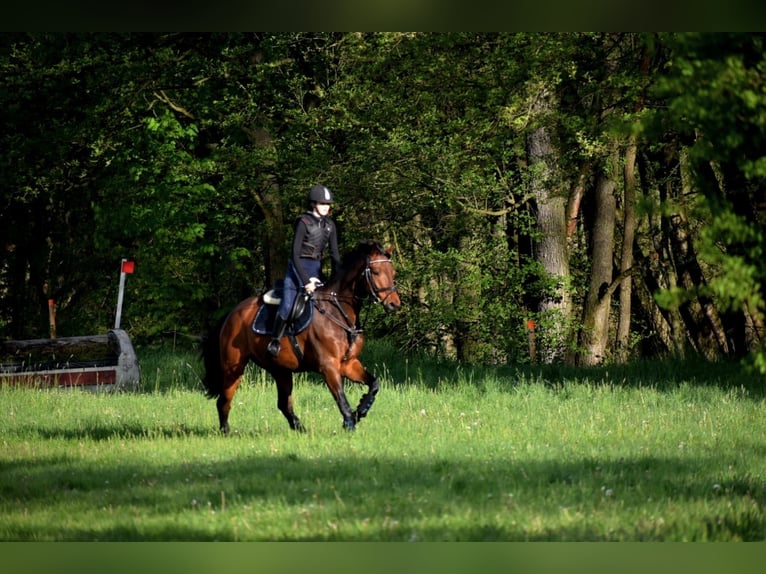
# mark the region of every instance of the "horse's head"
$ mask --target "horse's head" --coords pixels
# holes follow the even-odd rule
[[[385,249],[377,243],[370,243],[370,251],[366,260],[365,275],[368,292],[373,297],[374,301],[382,304],[387,312],[397,312],[401,307],[401,302],[395,282],[396,271],[392,262],[392,249]]]

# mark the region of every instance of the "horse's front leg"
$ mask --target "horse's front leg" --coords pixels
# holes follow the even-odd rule
[[[368,385],[368,392],[363,395],[355,412],[355,418],[357,422],[367,415],[374,401],[379,390],[379,383],[377,378],[373,377]]]
[[[344,376],[351,380],[366,384],[369,389],[361,398],[356,410],[353,414],[356,423],[366,416],[375,400],[377,394],[379,390],[379,382],[377,378],[366,370],[359,360],[355,358],[348,361],[345,365],[344,372]]]

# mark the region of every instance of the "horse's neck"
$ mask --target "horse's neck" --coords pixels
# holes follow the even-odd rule
[[[345,313],[347,313],[352,320],[355,320],[359,313],[364,300],[356,295],[356,289],[358,278],[348,281],[339,280],[328,286],[328,291],[334,294],[338,304],[342,306]]]

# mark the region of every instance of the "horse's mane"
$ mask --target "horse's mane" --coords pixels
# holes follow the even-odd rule
[[[338,269],[337,269],[333,280],[339,279],[349,273],[356,270],[366,259],[372,252],[376,251],[382,254],[387,254],[386,249],[377,241],[369,239],[362,241],[353,249],[345,254]]]
[[[386,253],[386,249],[379,243],[372,239],[368,239],[361,242],[353,249],[346,254],[340,266],[339,273],[342,273],[354,269],[358,266],[360,261],[365,261],[368,255],[374,251],[377,251],[381,253]]]

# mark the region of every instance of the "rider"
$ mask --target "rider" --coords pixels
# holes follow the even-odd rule
[[[294,226],[294,236],[291,257],[288,262],[287,270],[284,281],[284,289],[272,332],[272,339],[268,346],[269,353],[275,357],[280,353],[280,340],[284,335],[292,308],[300,286],[309,294],[313,294],[321,275],[321,258],[328,245],[332,262],[332,273],[334,274],[340,263],[336,227],[334,221],[328,215],[334,199],[330,190],[322,185],[315,185],[308,193],[309,210],[296,219]]]

